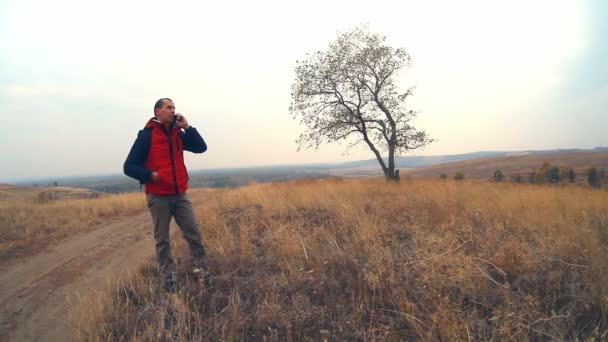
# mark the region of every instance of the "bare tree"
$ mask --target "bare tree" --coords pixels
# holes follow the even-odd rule
[[[418,112],[405,108],[405,100],[414,93],[412,87],[401,93],[397,84],[399,72],[411,66],[411,57],[404,49],[387,46],[385,35],[370,33],[365,27],[358,27],[350,31],[338,35],[337,39],[329,44],[328,49],[311,54],[303,61],[298,61],[295,71],[296,78],[292,88],[292,100],[290,111],[294,119],[298,119],[307,129],[298,137],[299,150],[306,148],[318,149],[322,143],[341,142],[349,142],[349,148],[363,142],[372,151],[381,167],[387,180],[396,180],[395,156],[424,146],[434,141],[424,131],[420,131],[411,125]],[[382,153],[388,153],[387,162],[383,158]]]

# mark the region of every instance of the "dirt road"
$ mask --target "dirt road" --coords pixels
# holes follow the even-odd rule
[[[53,246],[47,251],[24,260],[18,260],[11,264],[0,267],[0,341],[65,341],[76,340],[75,327],[71,316],[75,314],[74,310],[81,301],[81,297],[90,296],[105,289],[111,283],[133,271],[153,254],[154,250],[150,216],[147,211],[130,218],[106,224],[92,231],[66,239]]]

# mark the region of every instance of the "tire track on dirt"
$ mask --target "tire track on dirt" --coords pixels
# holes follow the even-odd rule
[[[90,232],[81,234],[64,240],[53,246],[47,251],[24,260],[20,260],[0,268],[0,340],[31,341],[58,341],[75,340],[75,328],[70,317],[74,305],[78,305],[81,295],[92,295],[97,291],[103,291],[109,284],[135,270],[154,253],[151,222],[149,213],[145,212],[124,220],[109,223]]]

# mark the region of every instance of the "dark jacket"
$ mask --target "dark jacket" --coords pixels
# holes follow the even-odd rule
[[[207,145],[194,126],[184,130],[173,128],[169,130],[153,117],[147,123],[144,129],[140,130],[124,164],[124,174],[137,180],[142,184],[145,184],[145,192],[157,194],[174,194],[186,192],[188,186],[188,173],[184,162],[183,151],[190,151],[194,153],[204,153],[207,149]],[[151,182],[151,175],[154,170],[160,175],[158,182]]]

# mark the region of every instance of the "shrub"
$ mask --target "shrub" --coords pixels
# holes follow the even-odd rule
[[[502,181],[504,179],[504,175],[502,171],[500,170],[496,170],[494,173],[494,180],[498,182]]]
[[[601,182],[600,173],[596,167],[593,167],[588,170],[588,175],[587,179],[590,186],[596,188],[600,188],[601,186]]]
[[[570,183],[574,183],[576,180],[576,175],[573,169],[571,167],[568,171],[567,176],[568,180]]]

